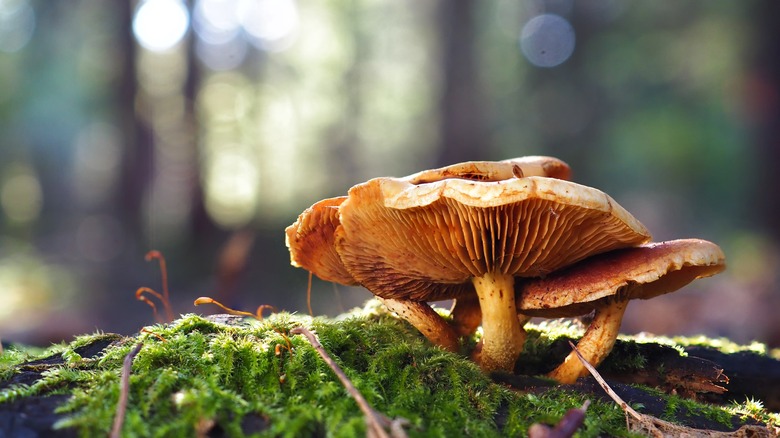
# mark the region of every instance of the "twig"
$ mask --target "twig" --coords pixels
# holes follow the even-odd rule
[[[402,427],[409,422],[402,418],[394,419],[390,419],[372,408],[362,395],[354,386],[343,371],[328,354],[323,347],[314,334],[303,326],[299,326],[290,330],[290,334],[300,334],[304,335],[322,358],[337,376],[350,395],[354,398],[362,412],[364,413],[368,428],[368,436],[380,438],[406,438],[406,434]],[[391,429],[391,435],[388,435],[386,428]]]
[[[110,436],[112,438],[117,438],[121,437],[121,431],[123,424],[127,407],[127,403],[129,394],[129,379],[133,360],[143,347],[143,343],[139,343],[125,356],[124,360],[121,377],[119,402],[118,403]]]
[[[581,354],[573,342],[569,341],[571,347],[579,359],[585,367],[593,376],[605,392],[628,414],[636,419],[641,421],[642,415],[629,406],[622,398],[617,395],[601,376],[598,372]]]

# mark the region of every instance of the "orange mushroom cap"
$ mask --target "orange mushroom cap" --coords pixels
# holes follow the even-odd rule
[[[359,284],[346,269],[341,260],[334,245],[335,231],[340,224],[339,207],[348,197],[340,196],[319,201],[301,213],[296,221],[285,230],[286,244],[290,251],[292,265],[306,269],[325,281],[348,285]],[[422,171],[399,179],[414,184],[420,184],[454,178],[482,181],[497,181],[522,176],[544,176],[562,179],[569,179],[571,172],[569,166],[564,162],[556,158],[544,156],[527,156],[496,162],[476,161],[460,163],[436,169]]]
[[[637,247],[621,249],[591,257],[567,268],[553,273],[545,278],[532,279],[518,285],[516,306],[519,312],[532,316],[557,317],[570,317],[586,314],[595,308],[601,300],[610,299],[620,300],[647,299],[678,290],[696,279],[715,275],[725,269],[725,255],[715,243],[699,239],[682,239],[645,244]]]

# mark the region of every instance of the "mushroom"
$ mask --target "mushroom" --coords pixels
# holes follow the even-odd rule
[[[498,370],[511,371],[526,339],[515,310],[514,278],[542,276],[595,254],[619,248],[638,245],[649,240],[649,233],[638,221],[607,195],[596,189],[554,178],[529,176],[524,172],[513,172],[512,176],[486,179],[483,173],[474,178],[457,176],[436,180],[415,176],[404,178],[376,178],[353,187],[339,209],[341,225],[335,229],[335,248],[344,266],[356,281],[378,296],[387,299],[422,302],[465,297],[475,293],[479,300],[483,331],[481,366],[485,371]]]
[[[434,342],[452,350],[458,348],[455,332],[425,303],[431,301],[477,297],[483,323],[483,343],[480,365],[486,370],[511,370],[526,338],[515,309],[514,278],[541,276],[595,254],[648,241],[650,236],[644,226],[602,191],[555,178],[567,178],[570,172],[564,162],[550,157],[527,157],[499,162],[469,162],[422,172],[403,178],[376,178],[351,188],[347,197],[320,201],[306,211],[285,231],[293,265],[303,267],[321,278],[346,284],[362,284]]]
[[[621,249],[594,256],[540,279],[530,279],[517,287],[517,311],[528,316],[540,316],[549,318],[581,316],[595,310],[595,317],[578,343],[578,350],[592,365],[597,366],[611,351],[618,334],[624,312],[631,299],[647,299],[677,290],[698,278],[708,277],[725,270],[725,256],[718,246],[708,241],[696,239],[682,239],[657,243],[650,243],[632,248]],[[566,358],[564,362],[547,375],[562,383],[573,383],[578,378],[588,373],[573,351]]]

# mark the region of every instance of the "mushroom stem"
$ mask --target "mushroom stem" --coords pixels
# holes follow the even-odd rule
[[[461,337],[471,336],[481,324],[482,320],[482,316],[478,298],[476,295],[459,298],[457,298],[450,312],[452,319],[450,323],[458,336]],[[517,314],[520,326],[523,327],[533,317],[520,313]]]
[[[526,335],[520,324],[515,306],[514,287],[514,278],[510,275],[489,272],[480,277],[474,277],[472,280],[478,296],[482,315],[483,343],[481,354],[481,366],[484,371],[493,371],[497,370],[511,372],[513,371],[515,362],[523,348]]]
[[[614,346],[628,301],[624,300],[612,300],[609,304],[596,309],[595,316],[585,333],[578,343],[577,348],[583,357],[596,368],[610,352]],[[566,358],[564,362],[547,375],[563,384],[572,384],[580,377],[586,375],[588,371],[579,359],[573,350]]]
[[[384,298],[380,298],[383,303],[390,311],[394,312],[417,329],[432,343],[452,352],[457,352],[459,348],[459,343],[458,338],[453,329],[448,323],[425,302]]]

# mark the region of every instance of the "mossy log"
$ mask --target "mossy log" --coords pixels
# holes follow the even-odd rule
[[[576,326],[547,324],[530,327],[525,351],[514,374],[485,375],[465,354],[475,344],[472,338],[463,345],[463,355],[432,347],[419,333],[372,302],[367,307],[332,320],[279,313],[260,321],[230,318],[217,320],[188,314],[170,324],[151,326],[134,337],[100,334],[78,337],[75,341],[32,356],[20,348],[8,347],[0,358],[0,436],[105,436],[111,429],[120,395],[120,377],[123,359],[139,341],[143,346],[133,362],[122,436],[364,436],[366,428],[362,413],[331,371],[302,336],[288,334],[299,324],[314,330],[322,344],[372,406],[387,417],[408,419],[408,436],[525,436],[533,423],[554,424],[570,409],[592,400],[579,436],[629,436],[623,411],[587,377],[574,385],[559,386],[545,379],[516,377],[520,374],[544,373],[567,353],[563,340],[577,337]],[[760,433],[771,437],[780,423],[777,413],[779,361],[754,346],[731,355],[712,347],[705,351],[685,340],[655,342],[624,337],[600,369],[617,392],[638,411],[697,429],[732,431],[746,424],[758,425]]]

